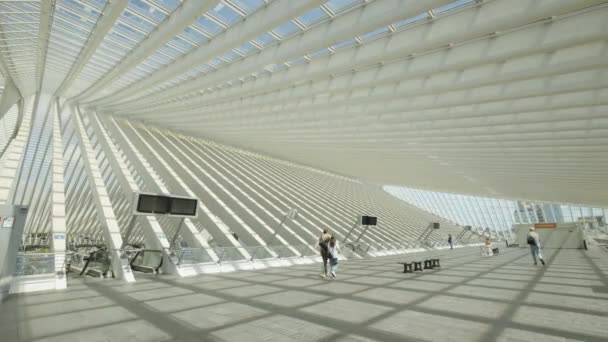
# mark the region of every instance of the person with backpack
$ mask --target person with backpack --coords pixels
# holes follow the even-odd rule
[[[336,277],[336,273],[338,265],[338,255],[340,251],[337,240],[336,240],[335,236],[332,236],[329,242],[329,253],[330,269],[330,273],[331,277],[335,279]]]
[[[527,236],[527,243],[530,247],[530,249],[533,261],[534,261],[534,265],[537,265],[537,256],[540,261],[541,261],[542,265],[545,265],[545,262],[541,254],[541,245],[538,233],[535,232],[535,228],[534,227],[530,227],[529,232]]]
[[[319,238],[318,244],[320,249],[320,253],[322,258],[323,266],[323,273],[319,275],[323,278],[327,278],[328,274],[327,265],[329,258],[329,243],[331,239],[331,235],[328,233],[328,229],[324,229],[323,232]]]

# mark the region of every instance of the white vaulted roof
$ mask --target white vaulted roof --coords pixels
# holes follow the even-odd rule
[[[109,115],[128,118],[241,147],[373,182],[439,191],[608,206],[608,193],[604,190],[608,172],[608,1],[594,0],[247,0],[140,0],[118,1],[95,0],[17,1],[0,1],[0,87],[9,76],[25,95],[40,89]]]

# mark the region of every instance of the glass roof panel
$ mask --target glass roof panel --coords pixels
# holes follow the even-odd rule
[[[250,14],[254,12],[265,5],[265,2],[262,0],[230,0],[230,2],[248,14]]]
[[[301,31],[299,27],[292,22],[290,21],[281,25],[272,31],[276,34],[282,38],[284,38],[296,33],[297,32]]]
[[[144,38],[145,36],[144,34],[138,31],[134,30],[129,26],[126,25],[119,21],[119,22],[113,27],[112,32],[121,35],[121,39],[120,42],[123,43],[122,39],[123,40],[129,40],[124,37],[129,37],[138,41]]]
[[[221,20],[225,25],[229,26],[240,20],[242,17],[235,11],[229,7],[224,4],[220,2],[212,9],[208,11],[208,15],[209,14],[216,18]]]
[[[224,64],[226,64],[226,61],[218,57],[214,57],[216,58],[211,59],[208,64],[209,65],[215,68],[217,68],[223,65]]]
[[[236,59],[240,58],[241,56],[237,53],[235,51],[231,50],[224,54],[222,57],[230,62],[234,61]]]
[[[348,46],[353,45],[357,43],[355,39],[350,39],[336,44],[332,47],[335,49],[340,49]]]
[[[319,56],[326,55],[330,54],[330,50],[327,48],[323,48],[323,49],[310,53],[309,54],[310,57],[315,57]]]
[[[155,22],[160,22],[164,20],[166,16],[165,14],[157,10],[149,4],[141,0],[129,0],[128,8],[134,10],[139,14]]]
[[[194,48],[194,46],[178,36],[171,39],[171,43],[178,48],[179,48],[184,51],[181,52],[184,53],[185,53],[189,51]]]
[[[394,24],[392,25],[396,28],[399,28],[407,25],[413,23],[428,19],[428,13],[425,12],[411,18],[405,19]]]
[[[221,26],[204,16],[200,16],[195,22],[195,25],[211,36],[215,36],[223,30]]]
[[[172,47],[168,44],[166,44],[158,50],[159,52],[164,53],[164,54],[173,58],[177,57],[178,56],[182,54],[177,50]]]
[[[321,8],[315,8],[297,18],[301,23],[308,27],[309,27],[329,17]]]
[[[77,2],[73,0],[62,1],[56,4],[63,6],[70,11],[73,11],[76,15],[81,16],[87,17],[93,20],[100,14],[100,10],[94,7],[88,5],[83,2]]]
[[[359,37],[363,40],[371,38],[375,36],[380,35],[384,33],[388,32],[388,27],[383,27],[362,35]]]
[[[179,6],[180,2],[181,1],[175,0],[148,0],[148,1],[157,5],[163,8],[169,12],[173,11],[173,10]]]
[[[245,55],[258,50],[254,45],[248,42],[237,48],[238,52],[239,50],[242,54],[246,54]]]
[[[364,0],[329,0],[325,5],[335,14],[336,14],[343,11],[355,6],[356,5],[362,2]]]
[[[272,35],[268,33],[265,33],[261,35],[254,39],[255,43],[263,47],[265,47],[275,42],[276,40]]]
[[[203,43],[209,40],[208,39],[208,38],[196,30],[191,27],[188,27],[184,29],[184,30],[181,34],[193,41],[197,43]]]
[[[434,12],[438,14],[441,13],[463,6],[470,3],[472,3],[476,0],[458,0],[456,1],[455,1],[440,7],[434,10]]]
[[[307,61],[306,57],[302,56],[297,58],[296,58],[287,62],[290,66],[300,63],[305,62]]]
[[[134,12],[128,11],[123,11],[120,17],[124,19],[126,23],[127,23],[136,27],[144,31],[149,32],[153,30],[155,26],[155,25],[148,21],[135,14]]]
[[[105,7],[106,3],[106,0],[88,0],[89,5],[91,5],[95,7],[100,10],[101,10]]]

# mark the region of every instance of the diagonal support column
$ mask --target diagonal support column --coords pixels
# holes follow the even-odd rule
[[[19,170],[21,169],[25,152],[25,148],[30,134],[34,99],[32,97],[24,102],[25,107],[23,110],[23,118],[18,132],[16,138],[12,140],[2,156],[0,160],[0,205],[14,202],[14,197],[18,181]]]
[[[143,171],[148,173],[153,182],[152,186],[162,193],[171,193],[159,177],[153,171],[152,167],[147,160],[139,151],[129,138],[120,128],[113,118],[108,119],[108,126],[113,128],[116,133],[125,143],[129,147],[122,149],[128,157],[138,161],[143,167]],[[194,247],[200,248],[204,248],[215,263],[220,259],[213,250],[212,250],[207,242],[209,234],[203,231],[199,232],[195,224],[189,218],[184,220],[184,224],[186,229],[182,230],[184,236],[191,242]]]
[[[63,289],[67,287],[65,264],[66,253],[66,223],[65,200],[64,170],[63,149],[62,138],[60,126],[58,104],[51,104],[53,117],[52,138],[52,147],[51,204],[52,249],[55,254],[55,273],[56,289]]]
[[[17,87],[10,76],[11,75],[7,75],[6,79],[5,79],[3,92],[0,96],[0,119],[2,119],[6,113],[21,97],[20,93]]]
[[[123,254],[120,249],[122,245],[122,238],[120,230],[100,171],[93,150],[77,108],[71,106],[67,106],[63,109],[69,111],[74,123],[74,129],[77,135],[82,157],[95,206],[97,210],[97,215],[103,230],[105,241],[110,251],[112,262],[112,268],[116,276],[123,279],[128,282],[133,282],[135,280],[127,258]]]
[[[121,159],[117,149],[112,143],[108,134],[103,127],[96,114],[89,115],[90,121],[100,144],[112,168],[113,172],[120,184],[123,192],[127,198],[131,199],[133,194],[141,191],[124,161]],[[138,219],[142,227],[146,244],[146,248],[162,250],[163,258],[169,262],[163,262],[163,271],[166,273],[176,273],[176,266],[177,262],[171,257],[170,244],[158,220],[153,216],[145,216]],[[135,222],[131,223],[130,230]],[[127,235],[124,239],[128,239]]]

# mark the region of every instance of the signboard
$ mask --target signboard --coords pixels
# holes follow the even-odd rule
[[[7,216],[3,218],[2,227],[3,228],[12,228],[13,226],[14,220],[14,216]]]
[[[536,229],[551,228],[555,228],[557,227],[557,223],[538,223],[534,225],[535,230]]]
[[[197,214],[198,200],[194,198],[164,194],[142,193],[135,193],[133,205],[133,215],[165,215],[179,217],[196,217]]]

